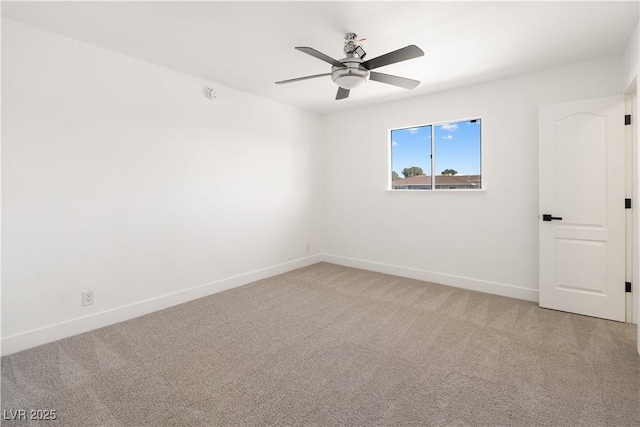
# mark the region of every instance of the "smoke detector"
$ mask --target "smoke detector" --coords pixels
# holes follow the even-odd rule
[[[213,100],[217,98],[217,92],[215,89],[206,87],[204,91],[206,97]]]

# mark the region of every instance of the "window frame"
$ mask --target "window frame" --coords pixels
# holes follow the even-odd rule
[[[388,129],[387,147],[388,151],[387,186],[386,191],[392,193],[418,193],[422,194],[429,193],[481,193],[486,191],[483,176],[483,156],[484,152],[483,147],[483,120],[481,116],[467,118],[450,120],[398,127]],[[472,188],[456,189],[437,189],[435,181],[435,163],[436,159],[435,152],[435,127],[447,124],[454,124],[471,121],[474,120],[480,121],[480,130],[479,134],[480,142],[480,165],[480,180],[481,184],[480,188],[470,189]],[[431,189],[394,189],[392,181],[393,164],[392,163],[392,132],[402,130],[424,127],[431,126],[431,156],[430,160],[431,176]]]

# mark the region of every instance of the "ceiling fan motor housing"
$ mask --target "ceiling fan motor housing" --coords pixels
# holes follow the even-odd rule
[[[351,54],[339,61],[347,67],[341,67],[333,66],[331,76],[333,81],[339,86],[345,89],[349,89],[350,90],[362,85],[368,80],[370,75],[369,71],[360,65],[361,59]]]

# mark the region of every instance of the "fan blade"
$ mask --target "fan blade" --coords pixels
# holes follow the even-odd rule
[[[276,82],[276,84],[283,84],[295,82],[310,79],[327,76],[331,76],[331,73],[323,73],[325,74],[320,74],[307,76],[303,77],[297,78],[281,81]]]
[[[400,87],[407,89],[412,89],[416,87],[420,84],[420,81],[392,75],[371,71],[370,74],[370,80],[376,81]]]
[[[345,89],[341,87],[339,87],[337,94],[335,99],[338,100],[347,98],[349,95],[350,91],[349,89]]]
[[[361,63],[361,66],[369,70],[375,69],[384,66],[403,61],[419,57],[424,55],[424,52],[418,47],[414,45],[410,45],[397,50]]]
[[[345,68],[346,66],[342,63],[316,50],[310,47],[295,47],[295,49],[305,53],[330,64],[337,67]]]

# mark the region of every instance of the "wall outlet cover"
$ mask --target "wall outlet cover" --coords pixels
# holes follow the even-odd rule
[[[82,292],[82,306],[86,306],[91,305],[94,303],[94,292],[92,291],[86,291]]]

